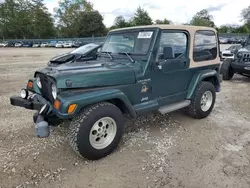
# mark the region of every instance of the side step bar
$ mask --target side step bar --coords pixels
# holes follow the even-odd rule
[[[189,100],[186,100],[176,103],[168,105],[163,106],[158,109],[158,111],[162,114],[164,114],[174,111],[181,109],[190,105],[191,101]]]

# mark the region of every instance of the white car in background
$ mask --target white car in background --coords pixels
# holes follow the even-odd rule
[[[0,47],[7,47],[8,45],[8,43],[6,42],[1,42],[0,45]]]
[[[36,48],[40,47],[40,43],[34,43],[32,47]]]
[[[22,47],[23,43],[21,42],[16,42],[14,46],[17,47]]]
[[[67,41],[63,43],[63,47],[66,48],[72,48],[73,46],[73,42],[71,41]]]
[[[59,41],[57,42],[55,47],[58,48],[63,48],[64,47],[63,44],[64,44],[63,41]]]
[[[242,48],[242,46],[240,45],[233,45],[231,46],[227,49],[223,51],[222,52],[221,54],[222,60],[227,59],[234,59],[234,55],[235,53],[234,52]]]
[[[47,42],[43,42],[42,44],[41,42],[41,47],[48,47],[49,45],[49,43]]]

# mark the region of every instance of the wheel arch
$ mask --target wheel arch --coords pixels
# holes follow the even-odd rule
[[[77,95],[73,95],[69,97],[65,98],[62,95],[60,101],[63,101],[60,114],[56,115],[60,115],[63,119],[75,116],[78,113],[84,108],[86,108],[86,107],[97,103],[104,102],[104,101],[109,102],[117,106],[122,112],[123,113],[128,114],[133,118],[137,116],[135,111],[132,105],[126,95],[121,91],[117,89],[100,89],[102,90],[98,90],[85,93],[80,93]],[[71,104],[77,104],[77,108],[73,114],[69,115],[67,112],[68,106]],[[62,117],[65,116],[65,118]]]
[[[132,117],[136,117],[136,115],[133,111],[132,112],[130,108],[122,99],[118,98],[111,98],[113,99],[105,100],[108,102],[113,104],[119,108],[123,114],[127,114],[131,116]]]
[[[206,81],[212,83],[216,89],[216,92],[219,92],[221,87],[220,85],[221,79],[217,71],[215,70],[204,70],[206,71],[199,72],[193,76],[193,77],[188,89],[187,99],[192,99],[192,97],[193,97],[198,84],[199,84],[203,81]]]

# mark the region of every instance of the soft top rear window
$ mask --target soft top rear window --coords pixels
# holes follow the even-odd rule
[[[216,59],[217,55],[217,50],[218,52],[217,45],[217,39],[214,31],[204,30],[200,30],[195,33],[194,43],[193,54],[193,60],[196,62],[212,60]]]

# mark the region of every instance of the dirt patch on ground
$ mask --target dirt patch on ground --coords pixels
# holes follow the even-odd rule
[[[118,149],[108,157],[94,162],[83,159],[77,156],[70,147],[67,140],[67,129],[63,127],[56,128],[48,139],[39,139],[35,137],[32,119],[33,112],[9,105],[9,96],[16,94],[27,82],[28,78],[32,77],[35,70],[40,67],[45,66],[49,58],[68,51],[70,49],[0,49],[0,101],[1,105],[0,122],[0,188],[19,187],[51,187],[55,188],[82,187],[103,188],[132,187],[188,187],[192,188],[211,187],[250,188],[250,100],[249,96],[250,90],[250,78],[236,75],[231,81],[223,82],[222,91],[218,94],[214,110],[208,118],[201,120],[197,120],[187,117],[179,112],[163,115],[156,113],[133,120],[126,120],[126,132]]]

